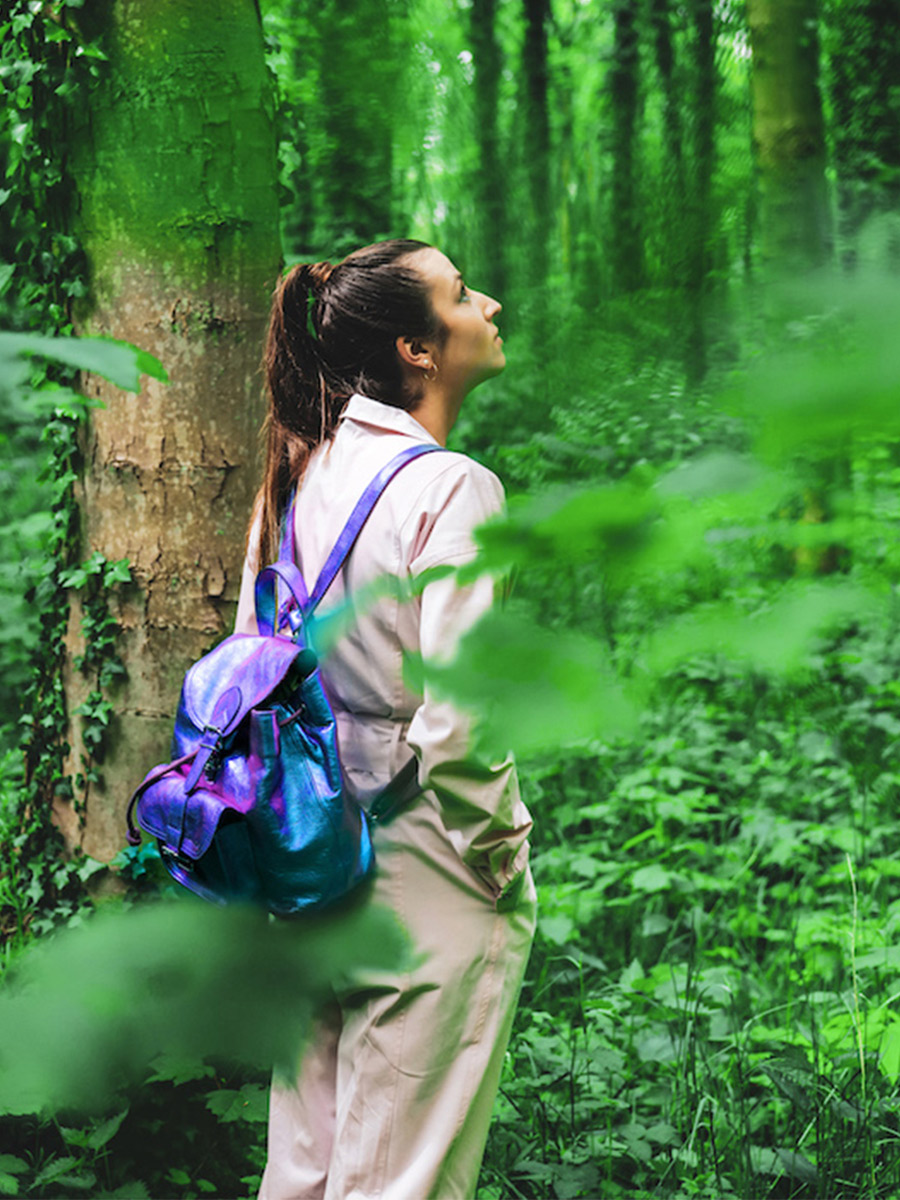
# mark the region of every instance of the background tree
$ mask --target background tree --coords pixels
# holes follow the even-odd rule
[[[900,233],[895,226],[900,193],[900,106],[897,101],[897,88],[900,77],[900,27],[897,5],[889,0],[833,0],[826,8],[825,38],[828,49],[828,91],[832,109],[831,132],[836,173],[841,254],[844,265],[851,266],[857,261],[859,232],[869,218],[888,213],[891,229],[876,250],[883,250],[895,265],[900,259]]]
[[[550,15],[550,0],[524,0],[525,25],[522,58],[523,122],[523,150],[527,184],[526,237],[523,249],[523,279],[527,287],[539,286],[546,280],[550,267],[551,249],[556,243],[550,199],[551,157],[550,152],[548,37]]]
[[[818,79],[819,63],[816,0],[746,0],[752,56],[753,136],[760,178],[761,198],[761,257],[770,269],[784,274],[826,262],[832,248],[832,225],[825,176],[826,153],[825,130]]]
[[[70,666],[67,684],[76,800],[59,811],[69,842],[80,842],[94,857],[109,858],[121,847],[124,806],[144,771],[165,754],[182,672],[230,622],[240,580],[242,538],[256,485],[256,443],[261,414],[257,369],[268,299],[280,262],[271,81],[265,66],[259,15],[252,0],[216,0],[201,7],[165,0],[148,8],[137,0],[114,0],[102,9],[84,10],[85,32],[101,34],[108,61],[73,123],[70,165],[79,193],[78,232],[90,270],[90,292],[78,315],[79,330],[128,340],[157,355],[169,373],[168,387],[149,380],[136,400],[95,379],[85,379],[87,392],[107,405],[95,413],[84,441],[84,476],[79,486],[82,557],[129,561],[134,583],[114,612],[122,630],[116,646],[125,674],[102,695],[90,640],[100,635],[95,610],[73,597],[68,640]],[[95,732],[106,719],[110,720],[101,744]]]
[[[638,186],[639,162],[640,48],[637,8],[626,0],[614,0],[612,11],[614,34],[612,57],[608,72],[611,172],[608,243],[613,293],[632,292],[643,282],[643,243],[640,226],[641,206]]]
[[[502,159],[499,120],[501,69],[501,53],[496,30],[496,0],[473,0],[470,12],[470,33],[473,55],[474,129],[477,145],[477,160],[472,182],[475,201],[475,220],[471,258],[480,264],[485,290],[496,296],[504,295],[507,276],[506,267],[508,232],[506,218],[509,183]]]

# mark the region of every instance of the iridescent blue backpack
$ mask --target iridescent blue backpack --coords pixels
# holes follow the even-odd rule
[[[385,819],[418,792],[414,758],[365,813],[345,791],[339,758],[334,717],[322,684],[315,654],[305,641],[309,620],[340,569],[382,492],[398,470],[420,455],[442,447],[418,443],[399,453],[371,482],[356,505],[309,595],[293,557],[293,495],[286,513],[278,561],[258,572],[255,589],[258,634],[232,634],[186,672],[175,720],[171,760],[152,769],[132,796],[127,815],[129,844],[142,840],[134,822],[157,839],[161,858],[173,878],[198,895],[218,904],[238,900],[261,905],[281,916],[316,910],[336,902],[373,873],[374,861],[369,821]]]

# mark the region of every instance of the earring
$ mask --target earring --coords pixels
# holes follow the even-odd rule
[[[424,378],[429,381],[433,381],[437,377],[438,369],[437,365],[427,361],[424,373]]]

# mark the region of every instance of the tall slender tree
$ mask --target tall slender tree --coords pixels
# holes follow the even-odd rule
[[[662,93],[664,177],[671,203],[665,210],[669,213],[683,207],[685,200],[682,109],[683,97],[680,93],[676,75],[670,0],[649,0],[649,16],[654,58],[660,89]]]
[[[826,153],[825,130],[818,78],[817,0],[746,0],[752,53],[753,138],[761,192],[761,248],[763,260],[771,272],[786,274],[825,263],[831,252],[832,229],[825,173]]]
[[[229,627],[239,586],[243,536],[256,482],[255,448],[260,417],[258,367],[268,299],[280,262],[272,95],[256,0],[107,0],[83,11],[92,35],[101,35],[108,60],[74,118],[71,167],[79,192],[79,234],[90,266],[90,298],[77,317],[80,331],[126,339],[154,353],[169,371],[168,387],[149,380],[136,400],[90,377],[85,388],[107,406],[95,413],[84,444],[84,475],[80,488],[82,554],[130,560],[135,583],[115,612],[122,626],[118,649],[127,674],[114,692],[115,710],[98,781],[89,779],[58,815],[68,839],[99,858],[109,858],[124,842],[123,813],[130,793],[146,769],[165,755],[182,672]],[[67,691],[74,773],[90,755],[78,710],[96,686],[75,665],[84,650],[83,609],[76,599],[71,610]]]
[[[715,33],[713,0],[691,0],[690,8],[692,25],[694,97],[692,120],[692,147],[689,203],[687,279],[689,325],[686,340],[686,366],[689,379],[697,382],[706,372],[706,317],[710,264],[710,246],[712,230],[712,188],[715,159],[715,112],[716,96]]]
[[[552,218],[550,180],[550,133],[548,103],[549,74],[548,61],[548,27],[551,15],[550,0],[524,0],[525,31],[523,50],[523,78],[524,82],[526,175],[528,187],[528,215],[527,260],[524,275],[528,284],[539,284],[546,279],[549,268]]]
[[[869,218],[880,213],[897,212],[900,199],[900,19],[897,0],[841,0],[828,6],[830,100],[833,114],[832,130],[843,259],[847,266],[855,263],[859,231]],[[888,250],[895,268],[900,262],[900,246],[895,232]]]
[[[311,156],[310,169],[315,175],[313,186],[317,194],[317,238],[321,253],[338,257],[370,241],[390,235],[393,226],[394,176],[392,125],[398,117],[398,50],[392,35],[393,4],[378,0],[362,0],[351,7],[338,0],[315,0],[315,18],[319,32],[319,49],[317,111],[309,113],[307,119],[320,125],[322,142],[318,154]]]
[[[470,31],[473,53],[475,134],[477,145],[477,161],[474,182],[476,228],[475,237],[478,272],[486,287],[493,295],[502,296],[506,288],[506,204],[507,186],[502,165],[498,119],[501,69],[501,54],[496,32],[496,0],[473,0],[470,16]]]
[[[611,130],[612,168],[608,253],[613,292],[630,292],[643,282],[643,247],[639,219],[636,152],[640,93],[640,66],[639,37],[636,7],[630,0],[614,0],[612,11],[614,32],[613,55],[608,74],[608,84]]]

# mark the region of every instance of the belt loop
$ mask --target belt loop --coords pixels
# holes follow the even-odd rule
[[[408,760],[410,752],[406,740],[410,724],[410,719],[400,722],[394,722],[391,737],[389,764],[389,769],[392,776],[396,775]],[[401,755],[401,743],[409,752]]]

